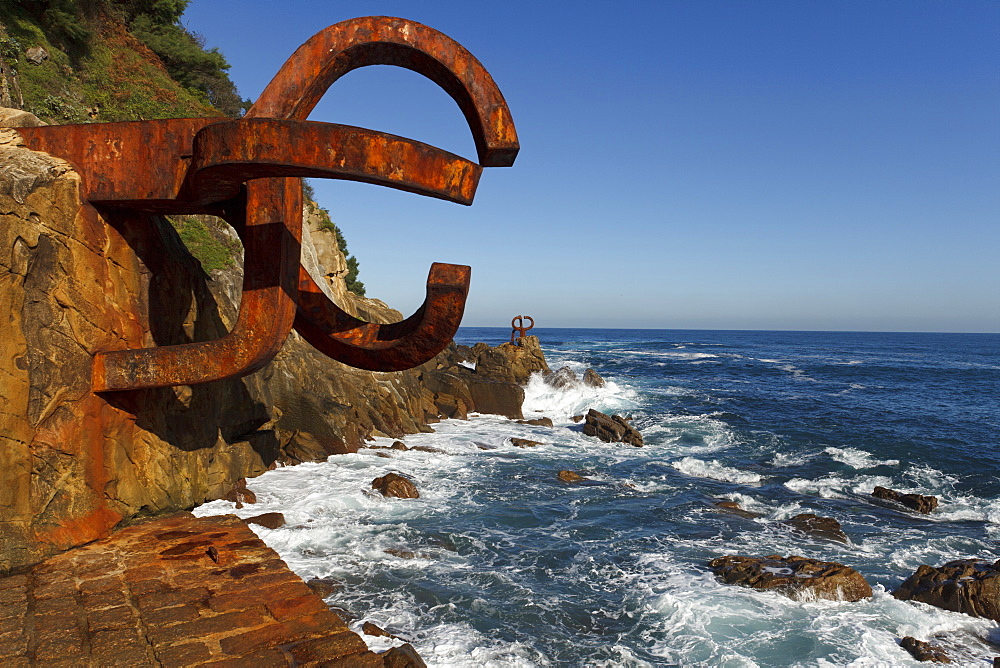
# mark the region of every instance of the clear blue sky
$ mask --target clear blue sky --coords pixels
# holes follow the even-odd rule
[[[507,326],[514,314],[531,314],[539,326],[1000,332],[1000,3],[994,0],[678,1],[560,3],[543,1],[384,2],[193,0],[182,20],[228,57],[233,79],[244,96],[255,99],[286,58],[311,35],[329,24],[363,15],[395,15],[423,22],[455,38],[483,62],[505,94],[519,133],[522,149],[513,169],[485,169],[475,204],[466,207],[363,184],[316,180],[313,185],[358,258],[368,291],[409,315],[421,302],[427,269],[433,260],[472,265],[473,282],[464,325]],[[336,82],[310,118],[367,127],[417,139],[474,159],[472,138],[455,102],[428,80],[401,68],[369,66]]]

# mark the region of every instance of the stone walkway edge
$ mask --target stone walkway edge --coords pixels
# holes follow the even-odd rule
[[[57,555],[23,573],[0,578],[0,665],[7,666],[282,666],[363,666],[399,668],[424,665],[409,646],[376,655],[300,578],[235,515],[196,518],[187,512],[126,527],[107,538]]]

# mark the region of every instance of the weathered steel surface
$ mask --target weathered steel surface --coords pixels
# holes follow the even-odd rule
[[[445,348],[460,324],[468,293],[471,271],[469,266],[433,263],[427,281],[427,296],[421,307],[410,317],[398,323],[382,324],[367,323],[346,313],[327,298],[304,269],[299,270],[299,303],[294,327],[309,343],[328,356],[355,367],[376,371],[397,371],[413,367],[431,359]]]
[[[447,36],[425,25],[401,18],[374,16],[347,20],[324,29],[305,42],[286,62],[262,93],[246,117],[305,119],[328,88],[343,75],[357,68],[372,65],[393,65],[410,69],[434,81],[456,101],[467,119],[477,147],[479,162],[483,167],[512,166],[519,149],[517,135],[507,104],[489,73],[469,51]]]
[[[516,339],[525,336],[527,331],[533,328],[534,324],[534,319],[530,316],[526,316],[518,315],[513,318],[511,324],[513,329],[511,335],[510,343],[516,343]],[[524,326],[524,320],[530,321],[530,325]]]
[[[134,224],[142,224],[142,214],[210,214],[222,217],[236,229],[244,244],[244,289],[237,322],[230,333],[219,340],[145,349],[104,351],[94,356],[93,388],[97,392],[195,384],[251,373],[272,359],[293,326],[319,350],[351,366],[380,371],[402,370],[423,363],[444,349],[459,325],[468,291],[470,268],[434,263],[428,278],[426,302],[414,315],[400,323],[377,325],[351,317],[329,300],[300,266],[302,207],[299,177],[335,178],[366,182],[468,205],[472,203],[483,166],[511,166],[519,147],[507,104],[484,67],[458,43],[426,26],[399,18],[367,17],[341,22],[314,35],[287,61],[243,120],[177,119],[19,129],[28,147],[67,159],[81,176],[83,199]],[[374,64],[398,65],[425,75],[446,90],[462,108],[476,143],[480,165],[417,141],[362,128],[304,120],[331,84],[348,71]]]

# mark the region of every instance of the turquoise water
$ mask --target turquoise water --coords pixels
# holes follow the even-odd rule
[[[554,428],[531,427],[490,415],[435,425],[436,433],[408,436],[406,444],[431,446],[442,452],[395,452],[387,459],[369,450],[319,463],[273,471],[249,483],[261,502],[238,511],[244,516],[277,509],[290,521],[284,528],[259,533],[303,577],[333,577],[343,588],[329,600],[355,617],[355,628],[368,619],[412,641],[429,665],[787,666],[792,665],[918,665],[897,644],[903,634],[944,645],[958,662],[981,666],[1000,650],[996,623],[896,600],[887,594],[921,564],[967,557],[1000,559],[1000,466],[995,455],[1000,424],[1000,335],[755,332],[667,330],[536,330],[551,367],[594,368],[610,382],[601,390],[581,386],[560,392],[533,378],[526,389],[525,414],[551,416]],[[715,555],[796,554],[840,562],[858,569],[876,589],[874,598],[861,602],[805,601],[719,584],[705,566]],[[589,408],[632,415],[646,442],[642,449],[604,444],[584,435],[569,418]],[[779,522],[803,511],[835,517],[851,540],[847,545],[811,540],[782,529]],[[939,496],[942,505],[931,516],[918,516],[869,502],[874,485]],[[392,470],[412,476],[422,493],[419,500],[384,499],[369,490],[371,479]],[[459,343],[506,341],[510,330],[463,328]],[[718,499],[736,500],[762,517],[747,519],[715,512],[710,505]],[[560,469],[573,469],[590,478],[586,484],[568,485],[555,478]],[[201,507],[197,513],[232,512],[232,505],[221,501]],[[510,436],[544,442],[527,450],[511,446]],[[389,641],[368,638],[377,649]]]

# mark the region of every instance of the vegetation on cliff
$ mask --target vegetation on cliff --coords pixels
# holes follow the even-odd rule
[[[93,0],[87,3],[70,0],[0,0],[0,105],[24,109],[51,123],[129,120],[212,115],[240,116],[245,105],[225,71],[230,67],[218,49],[205,49],[203,40],[180,25],[179,19],[189,0]]]

